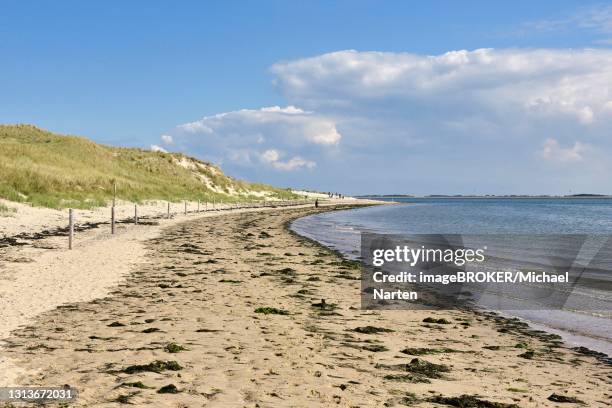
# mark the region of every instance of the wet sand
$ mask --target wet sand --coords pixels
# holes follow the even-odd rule
[[[326,209],[302,208],[226,214],[189,220],[171,225],[144,243],[145,256],[126,273],[125,278],[106,298],[68,304],[39,315],[29,326],[13,331],[2,352],[29,373],[19,379],[21,385],[54,386],[69,384],[80,391],[76,406],[120,406],[124,404],[177,407],[208,406],[236,407],[319,406],[435,406],[546,407],[577,405],[550,401],[551,394],[578,399],[588,406],[609,406],[612,368],[596,358],[565,348],[556,339],[495,315],[461,311],[360,311],[359,270],[354,263],[342,260],[337,254],[286,230],[289,219]]]

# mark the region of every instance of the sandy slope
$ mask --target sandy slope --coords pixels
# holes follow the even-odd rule
[[[17,360],[20,366],[37,372],[20,378],[22,384],[53,385],[70,384],[82,391],[78,406],[118,406],[122,403],[156,406],[390,406],[397,405],[434,406],[432,398],[454,397],[463,394],[480,395],[479,399],[529,407],[558,406],[547,399],[553,393],[575,396],[590,406],[609,406],[611,368],[595,360],[559,346],[555,341],[496,317],[465,312],[386,311],[377,313],[359,310],[359,271],[319,246],[285,231],[284,224],[292,217],[315,211],[310,208],[299,210],[277,210],[201,218],[168,226],[161,234],[146,242],[145,260],[131,268],[128,278],[105,299],[78,303],[39,315],[31,327],[15,331],[3,353]],[[178,362],[180,371],[130,372],[157,360]],[[406,347],[428,349],[435,354],[416,356],[404,353]],[[266,314],[254,312],[258,307],[274,307],[289,314]],[[367,326],[394,330],[372,334],[354,331]],[[161,394],[156,391],[172,383],[178,388],[178,394]],[[171,342],[187,348],[177,354],[163,350]],[[521,342],[536,353],[529,359],[520,356],[526,351],[514,346]],[[446,318],[450,324],[423,323],[424,317]],[[150,388],[144,389],[125,386],[138,381]],[[321,299],[326,299],[326,307],[320,307]]]

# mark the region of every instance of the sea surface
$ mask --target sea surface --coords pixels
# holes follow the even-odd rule
[[[571,198],[565,199],[531,198],[527,199],[515,198],[396,198],[391,200],[399,204],[387,206],[377,206],[318,214],[301,218],[292,222],[292,229],[299,234],[313,239],[354,259],[360,258],[360,233],[365,232],[392,234],[500,234],[514,235],[585,234],[599,237],[612,235],[612,199],[596,198]],[[556,310],[497,310],[502,314],[518,317],[530,323],[533,327],[561,335],[569,345],[586,347],[612,356],[612,319],[609,312],[612,308],[612,275],[605,270],[593,279],[584,280],[590,284],[574,288],[583,300],[591,298],[597,301],[599,309],[605,309],[604,313],[595,311],[566,309]],[[523,257],[517,245],[516,259]],[[547,255],[544,248],[542,255]]]

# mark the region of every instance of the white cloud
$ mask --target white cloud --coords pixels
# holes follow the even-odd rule
[[[272,165],[276,168],[281,170],[290,171],[303,167],[310,169],[316,168],[316,163],[312,161],[303,159],[299,156],[295,156],[286,162],[276,162]]]
[[[549,138],[544,142],[541,154],[542,158],[546,160],[564,163],[573,162],[578,162],[583,160],[585,151],[588,147],[586,145],[580,142],[575,142],[573,147],[563,148],[555,138]]]
[[[172,136],[167,134],[163,134],[162,136],[161,134],[161,139],[163,143],[168,144],[172,144],[173,142],[173,138]]]
[[[552,179],[562,192],[567,184],[583,183],[585,188],[602,189],[601,175],[612,171],[605,158],[612,154],[612,49],[478,49],[449,51],[436,56],[407,53],[342,51],[275,64],[271,68],[275,86],[286,99],[287,107],[274,106],[221,113],[179,126],[169,133],[178,149],[224,165],[233,175],[246,178],[263,169],[279,170],[275,173],[256,174],[261,179],[290,185],[304,174],[318,179],[311,186],[346,186],[365,193],[371,185],[389,193],[408,187],[416,192],[432,192],[434,184],[452,185],[458,193],[473,193],[476,185],[484,192],[510,192],[503,187],[522,189],[516,193],[539,192],[551,186]],[[570,175],[536,174],[560,167],[541,165],[545,162],[576,163]],[[541,186],[523,190],[529,183],[517,183],[519,178]],[[542,134],[556,136],[542,145]],[[313,173],[286,171],[316,169]]]
[[[218,163],[222,162],[244,167],[255,167],[263,162],[273,169],[283,171],[314,168],[316,164],[314,160],[303,158],[303,154],[325,154],[326,150],[335,149],[341,141],[341,135],[337,129],[333,118],[310,111],[306,111],[294,106],[281,107],[272,106],[258,109],[245,109],[208,116],[196,121],[180,125],[168,134],[174,142],[185,150],[200,152],[202,156]],[[278,148],[291,157],[287,160],[281,160]]]
[[[277,150],[272,149],[268,150],[267,150],[261,154],[261,157],[264,162],[268,163],[272,163],[278,161],[280,157],[280,155]]]
[[[160,146],[154,144],[150,146],[150,149],[155,152],[160,152],[167,153],[167,150],[166,150]]]
[[[459,50],[433,56],[404,53],[341,51],[309,58],[275,64],[271,69],[276,76],[275,84],[291,102],[319,111],[329,110],[337,111],[363,110],[366,106],[388,108],[391,112],[401,114],[416,107],[420,110],[431,109],[428,113],[444,111],[445,116],[463,116],[467,112],[479,112],[483,115],[494,114],[503,111],[512,114],[530,115],[535,118],[566,117],[585,125],[596,122],[605,105],[612,99],[612,50],[492,49],[478,49],[473,51]]]
[[[263,162],[270,165],[276,169],[286,171],[290,171],[298,169],[304,167],[310,169],[316,168],[316,163],[312,161],[306,160],[298,156],[296,156],[284,162],[280,160],[280,153],[274,149],[270,149],[263,152],[260,157]]]
[[[260,108],[259,110],[247,109],[219,114],[205,117],[197,121],[181,125],[179,129],[192,133],[200,133],[207,134],[250,133],[259,132],[265,136],[271,132],[283,132],[286,138],[290,138],[295,142],[301,143],[303,142],[321,145],[335,145],[340,142],[341,136],[337,130],[333,120],[292,106],[282,108],[278,106]],[[260,134],[256,140],[260,141],[263,137]]]
[[[198,121],[189,123],[179,125],[179,128],[185,131],[193,133],[203,133],[208,134],[213,133],[213,130],[205,125],[204,125],[203,121]]]

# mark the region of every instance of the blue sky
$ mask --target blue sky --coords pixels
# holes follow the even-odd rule
[[[608,186],[610,138],[607,71],[612,33],[612,8],[598,2],[558,1],[476,1],[380,2],[376,1],[310,2],[263,1],[161,2],[1,1],[0,50],[0,123],[32,123],[56,132],[83,135],[104,143],[181,151],[218,163],[226,172],[240,178],[283,185],[355,193],[561,193],[584,191],[611,192]],[[520,59],[520,68],[506,69]]]

